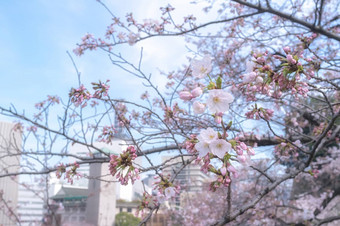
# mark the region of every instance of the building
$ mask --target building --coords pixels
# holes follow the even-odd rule
[[[77,194],[84,194],[79,191],[82,190],[87,192],[86,198],[83,197],[82,202],[81,213],[77,210],[80,215],[76,215],[72,216],[67,214],[66,207],[62,213],[61,211],[61,222],[68,223],[82,223],[85,216],[85,222],[89,225],[111,226],[114,222],[116,211],[116,200],[124,200],[128,202],[142,198],[142,185],[140,181],[136,181],[134,185],[130,183],[125,186],[120,185],[116,180],[109,172],[109,163],[94,163],[90,164],[81,164],[77,171],[83,175],[80,179],[74,180],[73,185],[70,185],[65,179],[57,179],[54,174],[51,174],[50,180],[51,184],[50,194],[55,202],[64,204],[64,199],[55,197],[61,197],[66,187],[74,196]],[[128,146],[125,140],[116,138],[114,138],[111,144],[101,143],[95,143],[94,145],[99,148],[105,153],[118,155],[124,151]],[[90,153],[98,157],[104,157],[104,155],[95,150],[79,144],[76,144],[71,146],[69,153],[78,156],[88,156]],[[76,199],[68,197],[68,205],[77,205],[80,203],[76,203]],[[77,159],[71,158],[69,160],[70,164]],[[136,162],[141,165],[141,159],[137,158]]]
[[[90,165],[90,177],[88,190],[90,195],[89,195],[87,200],[86,217],[87,222],[94,225],[112,226],[114,222],[115,217],[116,201],[116,193],[117,183],[113,182],[114,178],[109,173],[109,168],[108,163],[96,163]]]
[[[4,122],[0,122],[0,176],[19,172],[20,168],[20,157],[22,141],[21,133],[19,130],[15,130],[15,124],[11,123]],[[14,176],[5,176],[0,178],[0,225],[7,226],[11,225],[15,225],[18,220],[17,217],[18,189],[18,177]]]
[[[191,163],[185,167],[178,173],[176,177],[175,182],[179,184],[181,188],[179,195],[175,197],[175,201],[170,203],[171,206],[180,206],[184,199],[194,193],[202,191],[204,184],[208,182],[210,178],[208,175],[201,171],[201,166],[196,164]],[[163,156],[162,161],[164,162],[168,161],[167,163],[168,167],[163,170],[163,174],[165,175],[169,174],[173,174],[173,172],[177,172],[182,166],[182,159],[178,158],[171,160],[172,156]],[[188,161],[188,157],[183,159]]]
[[[176,181],[180,184],[181,188],[181,191],[192,192],[197,192],[202,191],[202,186],[209,180],[209,176],[203,172],[201,170],[201,166],[196,164],[191,163],[181,170],[176,177]],[[175,171],[177,171],[181,166],[182,168],[182,162],[181,158],[177,158],[175,159],[170,161],[166,164],[171,165],[163,170],[163,175],[171,174]],[[171,156],[164,156],[162,159],[163,162],[167,161],[173,157]],[[189,158],[185,158],[186,161]]]
[[[17,212],[22,226],[30,226],[37,225],[41,224],[44,214],[44,208],[45,192],[46,188],[43,187],[43,183],[39,183],[37,180],[36,183],[20,182],[19,186],[18,199]]]
[[[88,197],[88,190],[87,188],[71,186],[63,185],[57,193],[57,194],[51,197],[54,202],[58,208],[55,209],[57,210],[54,214],[60,215],[60,220],[62,225],[69,224],[77,225],[81,225],[86,223],[86,201]]]

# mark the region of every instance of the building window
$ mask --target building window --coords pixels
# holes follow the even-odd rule
[[[119,212],[122,212],[123,210],[123,208],[121,206],[119,209]]]
[[[127,212],[131,213],[132,211],[132,209],[131,208],[127,208]]]

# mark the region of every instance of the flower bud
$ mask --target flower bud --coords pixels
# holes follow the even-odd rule
[[[290,47],[287,46],[283,48],[283,49],[287,55],[290,51],[291,53],[291,51]]]
[[[287,57],[287,61],[291,64],[296,64],[296,60],[294,59],[292,55],[288,54]]]
[[[193,98],[192,94],[188,91],[181,91],[179,94],[180,99],[188,101],[192,99]]]
[[[220,169],[222,176],[225,176],[226,174],[226,172],[227,170],[225,166]]]
[[[203,92],[201,88],[199,87],[197,87],[191,91],[192,97],[195,98],[201,96]]]
[[[257,76],[256,79],[256,83],[263,83],[263,78],[261,76]]]
[[[220,124],[221,124],[222,120],[222,117],[218,115],[215,115],[215,123]]]

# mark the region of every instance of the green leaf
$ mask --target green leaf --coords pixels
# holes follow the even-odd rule
[[[222,83],[222,78],[219,76],[216,80],[216,85],[218,89],[221,89]]]

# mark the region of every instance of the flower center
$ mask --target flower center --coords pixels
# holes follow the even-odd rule
[[[222,149],[223,145],[220,143],[216,145],[217,148]]]
[[[202,73],[204,73],[208,70],[202,66],[200,69],[201,74]]]
[[[213,102],[215,103],[219,103],[220,101],[219,97],[213,97]]]

